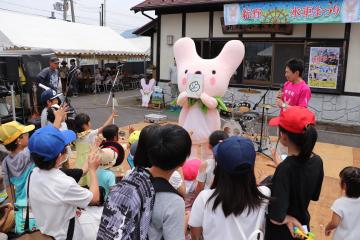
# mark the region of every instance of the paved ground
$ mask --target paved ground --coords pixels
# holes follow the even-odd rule
[[[138,90],[131,90],[133,91],[118,92],[114,93],[119,105],[116,108],[120,116],[114,122],[120,126],[124,126],[143,121],[146,114],[155,113],[167,115],[169,121],[177,121],[178,117],[178,113],[172,113],[167,110],[162,110],[162,111],[150,109],[145,109],[140,107],[140,94]],[[84,95],[76,98],[71,98],[72,104],[76,109],[78,113],[83,112],[87,113],[91,117],[91,121],[94,128],[101,126],[103,122],[107,119],[111,112],[111,104],[107,107],[106,102],[109,94]],[[319,130],[319,141],[323,142],[354,147],[360,147],[360,135],[358,134],[347,133],[340,128],[334,129],[337,131],[329,131],[329,126],[320,124],[318,128]],[[273,128],[269,130],[271,135],[276,135],[276,129]],[[359,130],[360,126],[355,128]]]

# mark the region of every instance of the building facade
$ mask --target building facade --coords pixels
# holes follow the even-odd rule
[[[237,91],[242,88],[253,88],[263,92],[269,87],[273,90],[268,94],[266,99],[268,103],[274,103],[277,90],[281,83],[285,82],[284,69],[286,61],[291,58],[300,58],[304,60],[305,66],[304,78],[312,88],[312,98],[310,102],[310,107],[316,114],[319,121],[353,125],[360,125],[360,23],[325,23],[281,24],[259,24],[226,26],[224,22],[224,5],[234,3],[238,4],[256,2],[264,5],[274,1],[228,1],[224,0],[214,1],[191,1],[187,0],[169,1],[145,1],[134,7],[133,11],[142,11],[155,10],[157,17],[153,21],[137,31],[137,34],[152,36],[151,49],[152,61],[156,68],[156,76],[160,83],[165,83],[169,81],[169,68],[173,61],[173,45],[176,40],[185,36],[194,39],[198,53],[203,58],[215,58],[226,42],[230,40],[240,40],[244,43],[246,51],[244,61],[231,79],[229,90],[235,94],[236,99],[254,104],[260,99],[261,94],[245,94]],[[358,4],[356,12],[360,17],[360,1],[352,1]],[[273,108],[268,114],[277,115],[279,110]],[[269,16],[274,23],[278,17],[275,12],[275,16]],[[328,56],[320,65],[321,56]]]

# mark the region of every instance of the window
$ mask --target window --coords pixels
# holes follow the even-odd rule
[[[245,43],[245,56],[243,62],[243,77],[244,83],[249,82],[262,84],[271,81],[272,68],[273,56],[273,43]]]
[[[292,58],[295,58],[304,59],[304,44],[279,43],[275,43],[277,44],[274,44],[274,66],[273,73],[274,71],[273,80],[273,85],[278,85],[286,82],[285,73],[284,75],[285,70],[285,66],[287,61]]]

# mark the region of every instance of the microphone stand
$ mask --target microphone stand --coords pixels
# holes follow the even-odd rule
[[[256,109],[261,102],[263,104],[262,109],[261,126],[260,139],[258,148],[256,152],[260,153],[269,158],[271,159],[273,158],[265,153],[264,154],[264,150],[267,150],[267,148],[263,148],[262,144],[263,140],[263,132],[264,128],[265,112],[266,96],[270,90],[270,88],[268,88],[259,101],[254,105],[253,110],[257,110]]]
[[[117,71],[114,81],[110,90],[110,92],[107,100],[106,105],[108,105],[111,97],[112,97],[112,109],[114,112],[115,108],[115,104],[116,100],[115,98],[114,87],[115,87],[117,80],[118,82],[118,77],[120,73],[121,71],[122,73],[122,67],[119,67],[118,66]],[[114,118],[113,120],[113,125],[114,123]]]

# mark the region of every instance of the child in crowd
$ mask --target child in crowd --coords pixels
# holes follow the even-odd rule
[[[77,139],[75,143],[76,153],[77,153],[76,160],[76,167],[81,169],[84,163],[87,158],[90,151],[90,146],[95,143],[97,135],[102,133],[105,126],[111,124],[113,120],[116,116],[115,112],[113,112],[106,121],[100,128],[93,130],[91,125],[90,118],[87,114],[83,113],[76,115],[75,120],[75,126],[77,134]],[[84,186],[88,184],[88,179],[84,177],[80,180],[80,185]]]
[[[30,153],[28,147],[29,132],[33,131],[36,126],[32,125],[25,126],[15,121],[13,121],[0,125],[0,141],[10,153],[3,159],[2,166],[4,184],[11,203],[15,205],[15,207],[19,209],[15,214],[16,223],[15,230],[16,233],[22,233],[24,230],[24,225],[25,219],[22,212],[25,208],[27,199],[26,194],[26,179],[34,167],[34,163],[30,160]],[[30,227],[34,227],[35,223],[34,221],[30,221],[31,225]]]
[[[272,240],[280,240],[293,239],[295,236],[293,228],[295,226],[304,231],[310,231],[309,227],[310,215],[308,211],[308,207],[311,200],[318,201],[320,194],[324,175],[322,158],[312,152],[317,140],[317,132],[314,126],[315,122],[315,115],[305,107],[291,106],[281,112],[279,117],[274,118],[270,120],[269,125],[279,127],[279,133],[280,143],[289,149],[287,158],[278,165],[271,181],[271,188],[273,201],[270,202],[266,230],[266,235],[265,239]]]
[[[158,125],[149,125],[142,130],[139,138],[138,147],[134,156],[134,163],[135,167],[125,178],[126,181],[120,181],[111,191],[105,204],[97,239],[101,240],[120,239],[137,239],[141,240],[152,239],[161,239],[161,235],[166,239],[184,239],[184,205],[183,201],[176,191],[168,182],[169,178],[174,170],[180,166],[179,162],[184,162],[187,155],[189,155],[191,146],[191,139],[185,130],[180,127],[171,125],[162,127]],[[169,193],[176,196],[168,196]],[[164,191],[154,195],[161,190]],[[166,171],[161,169],[166,167]],[[156,212],[156,216],[151,217]],[[161,163],[162,168],[158,167]]]
[[[341,239],[352,240],[359,239],[360,231],[360,168],[356,167],[345,167],[340,173],[340,183],[341,189],[345,192],[345,196],[337,199],[333,204],[331,208],[333,212],[331,220],[326,227],[325,232],[326,236],[330,236],[331,231],[335,229],[335,232],[333,236],[333,240],[343,240]]]
[[[48,109],[49,109],[55,104],[61,105],[61,102],[59,97],[63,94],[61,93],[58,94],[55,90],[51,89],[49,89],[44,91],[43,91],[40,98],[43,105],[45,105],[44,109],[42,110],[41,117],[41,127],[43,127],[47,125],[47,119]]]
[[[190,155],[192,142],[190,137],[187,131],[181,127],[176,125],[167,125],[156,129],[152,139],[157,139],[157,141],[150,141],[148,144],[148,157],[152,165],[152,166],[149,170],[153,178],[153,182],[156,194],[154,206],[152,214],[149,232],[149,239],[159,240],[162,239],[170,239],[175,240],[180,239],[184,239],[185,207],[184,201],[180,195],[176,194],[177,192],[169,183],[169,179],[175,170],[183,165],[187,157]],[[166,191],[157,188],[157,183],[161,183],[162,188],[166,188],[170,190]]]
[[[107,197],[111,187],[115,185],[116,179],[115,175],[109,168],[113,167],[118,166],[123,162],[124,156],[124,151],[120,144],[119,144],[115,142],[104,142],[101,146],[102,148],[100,152],[100,166],[96,173],[99,182],[99,186],[103,187],[105,191],[105,199]]]
[[[152,165],[148,157],[147,152],[147,150],[149,143],[154,140],[150,137],[152,132],[160,127],[160,125],[155,124],[151,124],[142,129],[142,130],[138,139],[138,141],[131,145],[130,151],[130,155],[132,151],[133,153],[134,159],[134,163],[135,167],[139,167],[150,168]],[[169,183],[178,191],[180,195],[185,196],[186,194],[186,189],[185,184],[183,180],[182,172],[181,168],[178,168],[171,176],[169,180]]]
[[[216,164],[214,172],[215,176],[211,189],[206,189],[201,192],[196,199],[193,205],[190,216],[189,223],[191,227],[191,235],[193,240],[206,239],[204,240],[221,239],[231,240],[240,239],[255,239],[260,230],[265,222],[265,209],[267,205],[270,194],[270,190],[266,187],[257,187],[254,171],[256,154],[252,141],[246,138],[235,136],[224,140],[213,148]]]
[[[96,150],[91,151],[89,157],[90,189],[86,189],[79,186],[73,178],[69,177],[57,168],[67,159],[66,146],[76,139],[76,134],[70,130],[60,131],[52,126],[46,126],[36,131],[31,137],[29,141],[29,149],[31,153],[31,157],[36,166],[28,178],[28,195],[33,214],[42,233],[57,239],[69,239],[78,240],[82,239],[83,234],[79,225],[78,221],[75,217],[77,208],[84,208],[90,204],[95,204],[99,202],[99,189],[96,174],[96,170],[99,165],[99,159]]]
[[[138,142],[140,135],[141,131],[137,130],[133,131],[135,130],[130,129],[129,132],[131,132],[129,136],[128,143],[128,149],[130,149],[129,156],[128,154],[127,160],[130,167],[130,169],[133,169],[135,167],[134,160],[135,150],[136,152]]]
[[[199,168],[199,170],[196,180],[197,178],[196,194],[200,193],[203,189],[210,189],[211,186],[213,182],[214,176],[215,162],[216,161],[212,158],[205,161],[203,161]],[[209,136],[209,149],[211,150],[220,142],[228,138],[230,136],[224,131],[219,130],[214,132]]]
[[[48,107],[47,112],[47,121],[46,125],[49,124],[54,125],[55,118],[54,111],[54,110],[56,111],[60,109],[60,106],[57,104],[55,104],[50,107]],[[65,121],[66,120],[66,116],[65,114],[62,120],[61,118],[61,124],[59,128],[59,130],[68,130],[68,129],[67,125]],[[56,127],[58,126],[53,126]]]

